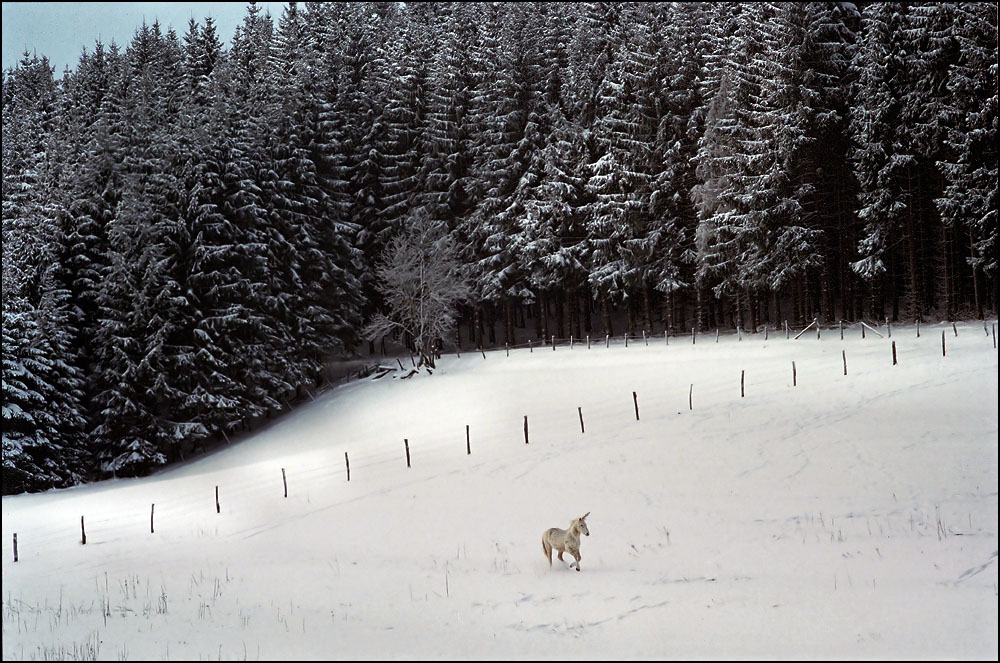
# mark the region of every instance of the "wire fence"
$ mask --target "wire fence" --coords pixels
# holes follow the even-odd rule
[[[83,514],[78,528],[71,518],[65,527],[42,526],[4,521],[4,535],[12,534],[14,561],[18,561],[18,544],[36,551],[50,549],[74,536],[82,545],[125,540],[142,532],[154,536],[157,528],[175,531],[184,527],[208,527],[236,511],[252,519],[262,504],[291,498],[290,503],[311,492],[325,496],[327,506],[359,499],[364,493],[332,493],[335,486],[371,481],[382,487],[384,478],[405,476],[412,452],[412,467],[432,468],[435,462],[458,455],[476,458],[485,447],[494,456],[516,453],[516,448],[547,441],[573,430],[585,436],[595,422],[620,421],[622,417],[640,422],[650,407],[662,408],[669,402],[671,411],[707,409],[699,396],[712,393],[707,408],[786,388],[798,388],[804,364],[793,365],[748,376],[744,368],[734,368],[733,374],[708,373],[647,392],[619,394],[588,403],[568,402],[557,412],[549,410],[539,413],[540,404],[518,420],[491,408],[477,413],[474,427],[457,415],[445,431],[423,438],[401,436],[392,442],[365,441],[363,450],[352,455],[344,444],[331,445],[329,451],[308,453],[309,461],[290,458],[277,470],[273,460],[190,479],[192,487],[201,487],[205,492],[171,493],[168,501],[153,499],[141,504],[134,499],[105,502],[99,513]],[[530,342],[481,352],[484,357],[517,351],[589,350],[676,344],[680,338],[694,344],[719,341],[720,332],[698,334],[694,330],[690,336],[603,336],[599,345],[591,338],[552,338],[544,345]],[[810,389],[832,381],[812,379],[818,372],[845,378],[896,364],[896,349],[890,326],[871,326],[865,322],[824,328],[815,323],[816,337],[833,334],[844,340],[873,339],[872,331],[881,331],[879,341],[892,346],[892,362],[886,357],[876,368],[868,364],[848,372],[847,347],[824,366],[808,365]],[[781,342],[802,339],[812,323],[794,336],[792,328],[777,329]],[[941,329],[941,358],[948,357],[946,345],[949,330],[958,337],[957,325]],[[153,475],[140,493],[152,497],[162,476]],[[982,328],[996,351],[996,322]],[[197,512],[217,520],[190,521]],[[923,343],[923,349],[930,348],[937,354],[937,341]],[[363,369],[343,381],[363,379]],[[494,443],[498,439],[506,440],[502,447]],[[103,490],[117,490],[112,483]]]

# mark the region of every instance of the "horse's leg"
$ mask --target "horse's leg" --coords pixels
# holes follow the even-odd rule
[[[574,551],[571,551],[571,553],[575,559],[575,565],[578,572],[580,571],[580,561],[582,558],[582,556],[578,550]],[[572,568],[573,563],[569,564]]]

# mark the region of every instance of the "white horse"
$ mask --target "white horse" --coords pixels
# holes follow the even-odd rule
[[[590,535],[585,519],[589,516],[589,511],[584,516],[571,520],[569,529],[565,530],[558,528],[550,528],[543,533],[542,538],[543,551],[549,561],[550,567],[552,563],[552,552],[554,548],[558,552],[558,560],[564,561],[563,552],[569,552],[575,559],[576,571],[580,571],[580,561],[582,557],[580,550],[580,534],[588,536]],[[572,561],[570,567],[575,566]]]

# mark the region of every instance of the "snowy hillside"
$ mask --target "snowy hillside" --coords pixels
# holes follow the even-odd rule
[[[681,337],[601,344],[445,356],[433,376],[358,381],[341,386],[245,441],[153,477],[3,498],[3,659],[399,659],[844,658],[997,659],[998,482],[998,357],[993,337],[976,322],[956,326],[893,327],[891,339],[851,328],[786,339],[784,334]],[[582,573],[543,558],[540,534],[587,512],[591,536],[582,539]],[[13,562],[11,545],[16,532],[19,561]]]

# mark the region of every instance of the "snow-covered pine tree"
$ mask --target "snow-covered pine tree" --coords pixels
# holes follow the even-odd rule
[[[997,188],[998,175],[997,160],[997,18],[996,7],[985,3],[959,3],[955,8],[956,14],[952,32],[959,55],[958,60],[950,65],[946,86],[949,93],[946,111],[949,121],[945,142],[950,149],[950,156],[944,156],[939,163],[945,178],[945,189],[936,201],[944,224],[956,234],[955,243],[969,244],[965,260],[972,277],[972,303],[976,315],[982,320],[985,313],[980,276],[996,282]]]

